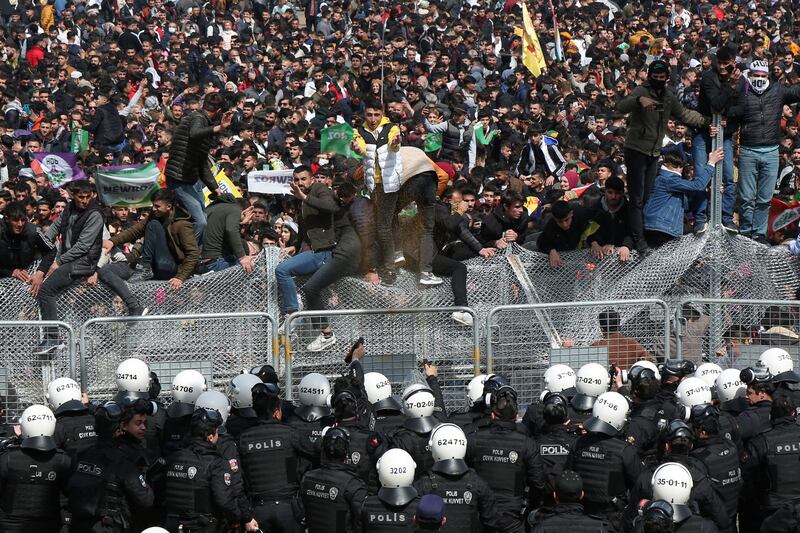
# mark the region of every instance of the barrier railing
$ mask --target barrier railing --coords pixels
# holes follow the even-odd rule
[[[294,389],[302,376],[310,372],[318,372],[326,375],[331,379],[342,375],[346,368],[344,356],[359,337],[365,337],[366,356],[363,361],[365,372],[377,371],[386,375],[392,383],[393,393],[400,394],[403,386],[419,380],[423,360],[427,360],[438,367],[445,403],[449,407],[463,407],[465,383],[477,373],[486,370],[481,360],[478,319],[474,310],[466,307],[448,307],[442,308],[374,309],[359,310],[305,311],[296,313],[287,318],[286,329],[291,332],[288,337],[284,336],[284,367],[286,378],[286,398],[294,398]],[[319,334],[324,321],[331,321],[337,342],[320,352],[309,351],[308,346]],[[464,313],[473,318],[473,327],[455,322],[452,317],[455,312]]]
[[[165,392],[169,390],[169,384],[176,373],[187,368],[197,369],[205,375],[210,388],[225,390],[232,377],[255,366],[270,363],[277,367],[279,354],[277,333],[274,318],[265,313],[218,314],[146,316],[142,317],[108,317],[92,319],[84,323],[80,331],[80,353],[81,385],[92,398],[111,397],[116,391],[116,368],[121,361],[132,356],[145,360],[158,375]]]
[[[46,403],[45,394],[47,385],[51,380],[66,376],[76,378],[76,337],[73,329],[67,323],[56,321],[5,321],[0,323],[0,394],[5,399],[6,419],[15,423],[20,413],[31,403]],[[44,336],[44,328],[52,328],[57,331],[59,347],[45,355],[33,355]]]
[[[796,368],[800,368],[800,336],[798,332],[800,300],[743,300],[703,298],[683,299],[676,307],[675,336],[680,339],[682,357],[697,362],[713,362],[724,368],[742,368],[756,364],[762,352],[771,347],[780,347],[788,351],[793,357]]]
[[[491,309],[486,317],[487,345],[486,355],[488,371],[506,376],[518,391],[520,404],[529,403],[539,396],[543,386],[543,373],[549,365],[560,363],[567,364],[577,371],[583,364],[595,362],[606,366],[613,363],[627,367],[644,357],[661,360],[670,354],[670,321],[672,317],[668,305],[660,299],[551,303],[501,306]],[[601,322],[607,323],[606,332],[601,330]]]

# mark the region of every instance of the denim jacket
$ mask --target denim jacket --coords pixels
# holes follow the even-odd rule
[[[653,190],[644,208],[644,226],[646,230],[662,232],[675,237],[683,236],[684,211],[688,203],[686,193],[703,191],[707,188],[715,168],[711,165],[705,165],[700,174],[692,180],[683,179],[679,173],[670,171],[663,167],[659,171],[654,183]]]

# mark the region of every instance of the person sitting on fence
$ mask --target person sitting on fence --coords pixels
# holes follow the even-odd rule
[[[515,242],[521,245],[525,242],[529,229],[529,217],[525,208],[525,199],[517,192],[508,188],[503,194],[499,205],[483,221],[480,232],[477,238],[485,247],[493,247],[501,250],[506,248],[511,243]],[[479,254],[474,251],[470,257],[474,257]],[[455,259],[465,259],[463,256]]]
[[[16,202],[8,205],[4,211],[4,218],[0,220],[0,278],[11,277],[32,286],[29,289],[33,297],[37,296],[45,277],[56,255],[56,248],[51,246],[37,232],[35,225],[28,221],[24,205]],[[38,257],[42,257],[37,269],[32,275],[28,272]]]
[[[559,252],[579,249],[584,247],[586,239],[592,230],[596,231],[597,226],[591,222],[588,212],[581,206],[562,200],[558,200],[553,205],[551,209],[552,218],[545,224],[543,231],[539,236],[537,242],[538,251],[548,255],[550,267],[556,268],[561,266],[561,258]]]
[[[49,269],[48,274],[37,296],[42,320],[58,320],[57,298],[59,294],[74,284],[85,279],[94,272],[102,250],[103,215],[100,206],[95,199],[95,194],[91,183],[86,180],[72,182],[73,198],[69,205],[53,223],[45,236],[51,242],[59,241],[59,252]],[[45,355],[59,348],[58,335],[56,328],[46,328],[45,337],[33,355]]]
[[[199,250],[190,216],[180,207],[175,205],[175,197],[173,192],[167,189],[160,189],[153,194],[152,199],[153,208],[150,214],[128,229],[103,242],[103,248],[110,251],[114,247],[144,238],[141,254],[135,262],[140,280],[169,280],[169,288],[178,291],[194,271],[199,257]],[[125,300],[129,290],[122,281],[116,263],[101,269],[100,279]]]
[[[231,193],[225,193],[216,198],[207,208],[207,225],[204,231],[204,242],[198,269],[198,273],[216,272],[240,264],[246,272],[252,272],[253,268],[252,258],[246,253],[240,232],[240,223],[242,210],[237,201]]]
[[[598,210],[594,216],[599,226],[599,230],[587,239],[591,246],[592,255],[599,259],[609,255],[617,255],[621,262],[627,262],[630,258],[630,252],[634,247],[633,239],[629,229],[628,203],[625,196],[625,183],[620,177],[612,176],[606,180]]]
[[[601,311],[599,318],[599,325],[604,339],[595,342],[591,346],[608,348],[608,363],[623,368],[628,368],[638,361],[643,360],[654,361],[652,355],[636,340],[623,334],[620,330],[620,317],[617,311],[611,310]]]
[[[360,256],[360,242],[349,221],[346,208],[342,207],[329,183],[315,181],[310,167],[302,165],[293,170],[292,194],[300,201],[301,238],[309,250],[300,253],[280,263],[274,271],[281,296],[282,310],[287,317],[298,310],[297,291],[293,276],[311,276],[304,285],[309,309],[323,309],[321,298],[323,290],[342,277],[354,272]],[[318,337],[308,345],[309,351],[317,352],[335,344],[336,338],[331,325],[324,319],[316,319],[316,324],[322,328]],[[288,328],[284,328],[285,333],[289,333]]]

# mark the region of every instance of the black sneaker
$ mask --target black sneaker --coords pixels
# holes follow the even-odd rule
[[[152,270],[149,266],[137,265],[134,273],[129,280],[129,282],[136,282],[147,281],[153,279],[154,275]]]
[[[391,286],[395,284],[397,279],[397,274],[396,270],[392,269],[384,269],[379,272],[379,276],[382,284],[387,286]]]

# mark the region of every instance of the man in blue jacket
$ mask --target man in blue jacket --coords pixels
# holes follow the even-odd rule
[[[683,178],[682,173],[686,158],[682,152],[675,150],[667,152],[663,157],[663,163],[655,180],[653,190],[645,206],[644,213],[644,225],[646,238],[649,246],[656,247],[683,235],[684,213],[688,203],[687,194],[705,190],[714,172],[714,166],[725,157],[722,148],[709,153],[707,165],[702,168],[700,174],[689,180]]]

